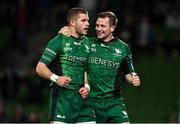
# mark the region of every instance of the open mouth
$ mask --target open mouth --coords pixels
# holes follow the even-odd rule
[[[86,29],[86,31],[90,28],[86,27],[88,28],[84,28],[85,31]]]

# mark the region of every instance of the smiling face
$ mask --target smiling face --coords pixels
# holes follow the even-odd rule
[[[105,41],[109,41],[110,40],[112,36],[112,32],[114,31],[115,27],[110,25],[110,19],[107,17],[103,18],[98,18],[96,22],[96,29],[97,37],[102,40]]]

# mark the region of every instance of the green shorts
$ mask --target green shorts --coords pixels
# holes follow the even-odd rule
[[[88,122],[95,121],[94,113],[92,108],[89,106],[87,106],[86,101],[82,99],[78,92],[74,92],[65,88],[57,87],[52,87],[50,94],[49,105],[49,121],[55,121],[68,123],[83,122]]]
[[[129,122],[129,120],[125,106],[125,104],[123,102],[123,98],[116,98],[118,99],[109,100],[97,99],[95,100],[89,99],[88,102],[89,100],[88,104],[93,107],[95,114],[96,118],[96,122],[99,123],[118,123]]]

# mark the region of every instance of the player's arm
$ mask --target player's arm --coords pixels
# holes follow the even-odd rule
[[[85,84],[84,82],[84,87],[81,87],[79,91],[80,94],[83,99],[87,98],[88,95],[90,91],[90,87],[88,83],[87,72],[85,72],[84,75],[84,80]]]
[[[87,72],[85,72],[84,75],[84,86],[87,90],[89,94],[90,91],[90,88],[88,79]]]
[[[41,58],[36,67],[36,71],[39,76],[43,78],[48,79],[58,84],[59,86],[66,87],[67,85],[71,80],[69,77],[63,76],[59,76],[55,74],[49,69],[47,65],[49,65],[58,55],[60,47],[59,42],[59,40],[61,40],[60,36],[57,36],[51,40],[48,44],[41,57]]]
[[[123,60],[121,66],[122,64],[122,68],[125,74],[125,78],[127,82],[128,82],[134,86],[139,86],[140,84],[140,80],[139,76],[135,73],[132,60],[132,56],[130,50],[128,46],[126,46],[126,49],[127,55]]]
[[[65,26],[61,28],[58,32],[58,34],[62,34],[68,37],[72,36],[71,35],[71,33],[68,27],[69,26]]]
[[[46,79],[50,80],[56,83],[60,86],[62,87],[66,87],[71,80],[69,77],[63,76],[59,76],[51,72],[51,71],[47,66],[47,65],[42,62],[39,61],[36,67],[36,71],[39,76]]]
[[[51,75],[53,74],[47,66],[47,65],[42,62],[39,61],[36,67],[36,71],[39,76],[46,79],[50,79]]]

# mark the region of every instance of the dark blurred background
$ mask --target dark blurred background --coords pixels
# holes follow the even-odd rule
[[[152,123],[154,122],[161,123],[165,122],[172,123],[180,123],[180,70],[180,0],[152,0],[148,1],[142,0],[0,0],[0,84],[0,122],[48,122],[47,118],[48,114],[49,81],[39,78],[35,72],[35,67],[40,57],[47,42],[56,35],[59,29],[66,24],[66,16],[67,12],[70,8],[79,6],[88,9],[91,23],[89,34],[89,36],[96,36],[94,28],[97,15],[97,13],[104,11],[113,11],[118,17],[119,21],[114,35],[118,37],[129,45],[133,54],[135,68],[141,78],[142,84],[138,89],[125,82],[123,92],[127,109],[131,122],[137,123],[144,122]]]

